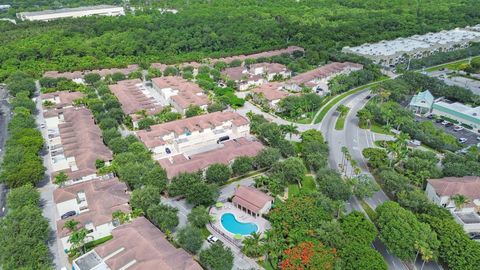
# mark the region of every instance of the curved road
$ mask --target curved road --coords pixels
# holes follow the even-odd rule
[[[340,170],[338,165],[342,163],[342,156],[341,147],[346,146],[353,159],[357,161],[358,166],[362,169],[362,174],[371,175],[368,169],[367,164],[362,154],[363,148],[374,147],[374,140],[393,140],[392,136],[374,133],[368,130],[358,128],[358,122],[357,113],[369,101],[365,98],[369,95],[369,90],[367,89],[347,97],[334,106],[327,114],[321,124],[320,129],[328,143],[330,151],[329,162],[331,167]],[[390,269],[408,269],[402,261],[390,253],[382,242],[377,238],[373,244],[373,246],[384,258]],[[335,130],[335,124],[338,117],[336,109],[341,104],[351,108],[346,118],[344,130]],[[374,209],[379,205],[389,200],[383,190],[380,190],[370,198],[366,198],[365,201],[370,207]],[[424,265],[424,270],[440,270],[444,269],[435,262],[429,262]],[[352,198],[349,203],[352,208],[359,211],[364,211],[362,207],[356,198]],[[423,262],[419,258],[416,263],[417,270],[421,268]],[[349,172],[352,168],[348,165]]]

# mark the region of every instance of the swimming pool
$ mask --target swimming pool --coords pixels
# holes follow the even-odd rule
[[[258,231],[258,226],[254,223],[243,223],[237,220],[235,216],[231,213],[226,213],[222,215],[221,219],[221,223],[224,228],[231,233],[235,234],[248,235]]]

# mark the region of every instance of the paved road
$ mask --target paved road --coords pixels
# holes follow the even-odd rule
[[[328,142],[330,154],[329,157],[329,163],[331,167],[340,170],[339,166],[342,162],[342,155],[341,148],[344,146],[348,147],[353,158],[357,160],[358,156],[355,151],[362,151],[357,147],[352,147],[352,143],[364,143],[366,148],[373,144],[370,132],[364,132],[360,133],[356,129],[352,129],[351,125],[356,114],[355,110],[364,105],[357,105],[363,101],[368,94],[368,90],[365,90],[354,94],[346,98],[333,107],[327,114],[323,120],[320,129]],[[375,249],[381,253],[388,265],[390,269],[407,269],[401,260],[391,255],[384,246],[378,240],[374,244]],[[339,131],[334,128],[338,115],[335,108],[341,104],[345,105],[351,108],[346,120],[346,125],[344,130]],[[383,203],[383,201],[388,200],[382,191],[373,196],[373,206]],[[349,202],[350,207],[357,210],[362,208],[358,200],[352,198]],[[368,170],[362,168],[363,172],[368,174]],[[351,171],[351,167],[346,170]],[[362,165],[359,161],[359,166],[363,166]]]
[[[8,102],[8,93],[6,89],[0,86],[0,162],[2,162],[5,149],[5,145],[8,134],[7,129],[8,123],[10,120],[11,114],[11,110],[10,105]],[[4,216],[6,212],[5,203],[6,195],[8,191],[4,184],[0,184],[0,217]]]
[[[339,169],[338,164],[340,164],[342,158],[341,147],[346,146],[353,159],[357,161],[358,165],[362,170],[362,174],[371,175],[368,169],[367,164],[362,154],[362,150],[368,147],[372,147],[375,140],[390,140],[394,138],[390,136],[373,133],[367,130],[360,129],[358,125],[358,119],[356,116],[357,112],[368,102],[365,98],[369,93],[367,89],[348,97],[332,108],[324,119],[321,126],[321,130],[329,144],[330,151],[329,162],[331,167]],[[372,246],[380,252],[388,264],[389,269],[407,269],[401,260],[391,254],[380,240],[376,239]],[[338,116],[334,109],[340,104],[346,105],[351,108],[346,118],[344,131],[338,131],[334,129],[335,122]],[[366,203],[374,209],[381,204],[389,199],[384,192],[381,190],[369,198],[365,199]],[[425,263],[424,270],[436,270],[443,269],[439,265],[433,262]],[[362,208],[357,200],[354,198],[349,201],[350,208],[357,210]],[[416,264],[419,269],[423,262],[419,259]],[[351,171],[351,167],[347,170]]]
[[[39,189],[43,209],[42,210],[43,216],[48,219],[52,233],[49,242],[49,247],[55,267],[55,269],[61,269],[62,267],[71,268],[66,255],[62,247],[61,243],[57,241],[56,232],[57,231],[56,222],[59,218],[56,210],[56,206],[53,200],[53,192],[56,187],[50,180],[50,176],[52,172],[50,161],[51,159],[49,150],[45,150],[42,154],[43,162],[46,172],[45,177],[38,185],[38,191]],[[37,95],[36,105],[37,107],[36,122],[39,127],[44,121],[42,110],[42,102],[39,96],[40,90],[38,82],[36,82],[37,88],[36,96]],[[41,132],[45,140],[48,140],[46,129],[40,129]]]

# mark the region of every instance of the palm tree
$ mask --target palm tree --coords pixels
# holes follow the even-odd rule
[[[85,240],[88,234],[88,232],[85,228],[81,228],[81,229],[73,231],[68,240],[68,242],[72,244],[73,249],[77,250],[79,249],[83,255],[84,251]]]
[[[77,224],[78,226],[79,222],[73,219],[70,219],[65,222],[63,227],[67,229],[71,232],[75,231],[77,228]]]
[[[453,201],[457,210],[458,210],[462,209],[464,205],[470,202],[468,197],[465,196],[460,194],[457,194],[451,197],[451,198]]]
[[[348,148],[346,146],[342,146],[341,150],[342,154],[342,168],[346,169],[345,168],[345,164],[346,158],[348,154]]]
[[[259,257],[263,252],[263,247],[262,242],[261,235],[257,233],[252,233],[250,236],[245,238],[242,243],[243,243],[242,252],[244,252],[247,256],[252,257]]]
[[[336,110],[340,113],[340,117],[344,117],[348,112],[350,108],[344,105],[339,105]]]
[[[288,134],[289,134],[290,139],[290,141],[293,134],[299,134],[299,132],[297,126],[292,123],[288,124],[290,125],[281,125],[280,127],[283,133]]]

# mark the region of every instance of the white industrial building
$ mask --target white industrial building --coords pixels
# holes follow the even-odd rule
[[[32,12],[23,12],[17,13],[17,17],[22,20],[37,21],[48,21],[63,18],[73,18],[89,16],[95,15],[102,16],[118,16],[125,15],[124,8],[115,6],[107,5],[99,5],[97,6],[92,6],[73,8],[67,8],[52,10],[48,10]]]
[[[356,54],[371,59],[374,63],[392,67],[400,63],[406,62],[410,59],[418,59],[439,52],[451,51],[468,47],[473,42],[480,42],[480,25],[460,29],[458,28],[451,30],[434,33],[429,33],[422,35],[416,35],[405,38],[398,38],[394,40],[382,41],[371,44],[367,43],[356,47],[344,47],[342,51],[348,53]]]

